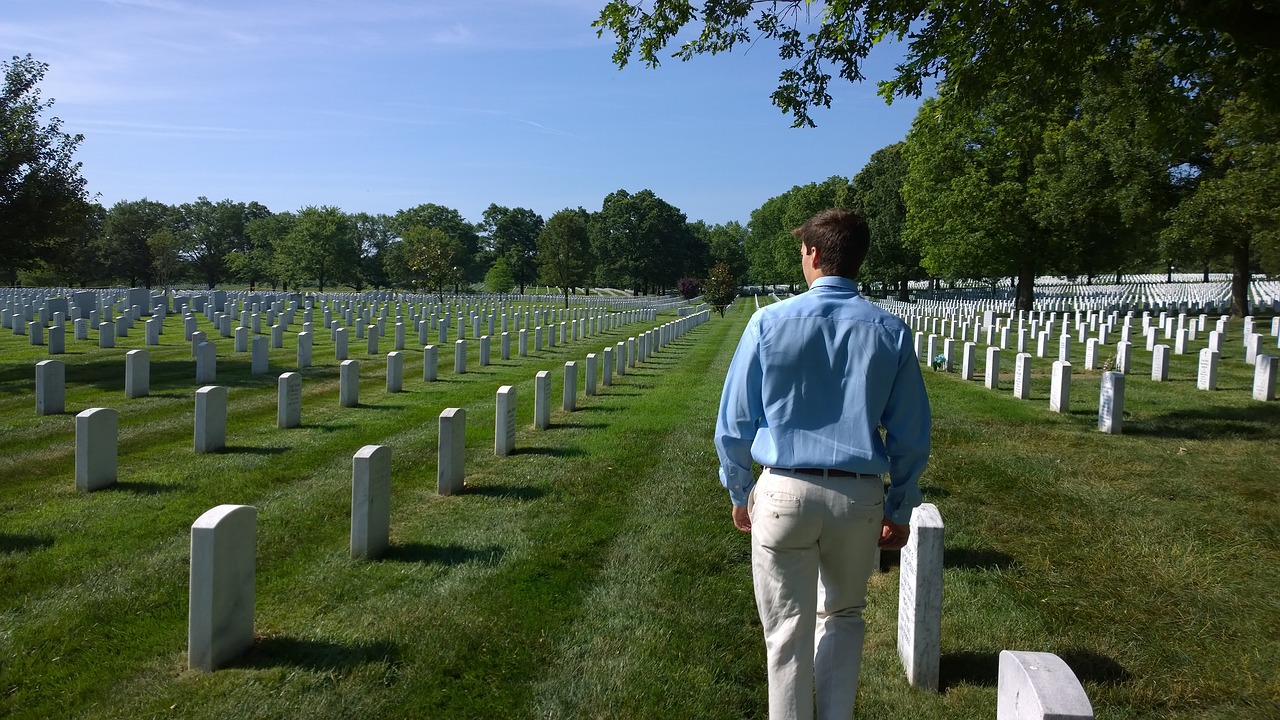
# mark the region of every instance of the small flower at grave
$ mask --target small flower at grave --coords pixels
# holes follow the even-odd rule
[[[1101,368],[1102,372],[1110,372],[1114,370],[1115,362],[1115,357],[1107,357],[1103,362]]]
[[[946,358],[945,354],[939,354],[933,358],[931,364],[934,371],[938,371],[944,368],[946,364]]]

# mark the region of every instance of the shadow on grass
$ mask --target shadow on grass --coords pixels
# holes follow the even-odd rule
[[[281,454],[286,452],[291,448],[287,447],[277,447],[227,446],[219,452],[226,454],[239,454],[268,456]]]
[[[531,501],[541,498],[546,494],[544,490],[538,488],[497,485],[484,485],[478,486],[464,485],[463,494],[500,499],[506,499],[520,501]]]
[[[50,536],[13,535],[0,533],[0,554],[19,553],[45,549],[51,547],[54,543],[54,538]]]
[[[533,455],[557,457],[578,457],[586,454],[581,449],[575,448],[551,447],[540,447],[524,448],[518,447],[509,454],[514,455]]]
[[[1271,440],[1280,439],[1280,405],[1260,403],[1243,407],[1205,407],[1192,410],[1180,410],[1141,420],[1126,420],[1123,434],[1198,439],[1236,438],[1258,440]]]
[[[960,547],[945,549],[943,564],[944,568],[975,570],[999,570],[1012,568],[1017,566],[1017,562],[1013,556],[996,550]]]
[[[1109,657],[1086,648],[1067,648],[1056,653],[1071,669],[1080,681],[1106,685],[1118,685],[1129,681],[1133,677],[1121,664]]]
[[[621,408],[613,406],[590,405],[577,408],[579,412],[597,412],[614,413],[619,412],[623,409]]]
[[[592,428],[594,429],[608,427],[608,423],[588,422],[570,422],[557,423],[555,427],[566,428]]]
[[[946,489],[933,485],[922,484],[918,487],[923,495],[929,498],[943,499],[951,496],[951,493]]]
[[[287,637],[264,637],[255,639],[253,647],[237,661],[229,666],[244,669],[259,669],[277,667],[291,667],[314,671],[344,670],[375,662],[397,662],[399,658],[399,647],[387,641],[342,644],[320,640],[310,640]]]
[[[999,652],[981,651],[965,651],[941,654],[939,670],[939,691],[945,693],[952,687],[962,684],[992,687],[998,686]],[[1063,660],[1082,683],[1113,685],[1125,683],[1131,679],[1131,674],[1122,666],[1111,658],[1091,650],[1082,648],[1070,648],[1053,653]]]
[[[96,492],[109,492],[114,491],[125,492],[142,495],[156,495],[178,491],[180,487],[175,485],[143,481],[118,481]]]
[[[451,566],[473,563],[488,565],[495,565],[505,556],[505,551],[502,547],[494,545],[477,548],[473,548],[456,545],[433,545],[422,543],[411,542],[393,545],[387,548],[380,559],[384,561],[416,563]]]
[[[951,688],[960,684],[989,687],[995,687],[998,683],[999,652],[987,651],[963,651],[940,654],[939,671],[939,691],[945,693]]]

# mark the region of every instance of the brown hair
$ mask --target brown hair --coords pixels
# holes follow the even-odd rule
[[[866,220],[856,212],[840,208],[832,208],[817,213],[801,226],[793,230],[792,234],[802,240],[806,250],[817,247],[820,259],[819,268],[827,275],[836,275],[854,280],[869,250],[870,234]]]

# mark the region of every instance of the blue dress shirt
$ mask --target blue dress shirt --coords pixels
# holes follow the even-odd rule
[[[734,505],[745,506],[755,479],[750,468],[753,459],[765,467],[837,469],[872,474],[889,473],[890,485],[884,507],[885,517],[905,525],[921,499],[918,481],[926,465],[930,449],[931,414],[919,365],[906,323],[861,297],[853,280],[833,275],[817,278],[808,292],[757,310],[744,331],[726,377],[717,420],[715,442],[720,461],[720,478]]]

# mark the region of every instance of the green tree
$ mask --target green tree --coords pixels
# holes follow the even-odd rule
[[[525,208],[508,208],[492,204],[483,213],[482,227],[486,233],[488,242],[496,257],[503,259],[522,295],[527,285],[537,280],[539,270],[537,240],[544,227],[544,219],[532,210]]]
[[[495,293],[508,293],[516,286],[514,277],[504,257],[499,256],[486,274],[485,287],[488,292]]]
[[[633,194],[621,189],[606,196],[600,211],[591,215],[590,229],[592,245],[596,260],[597,285],[630,289],[637,293],[650,293],[665,287],[672,287],[682,272],[690,235],[685,214],[646,189]]]
[[[737,220],[710,227],[708,251],[712,267],[716,262],[723,262],[728,265],[735,279],[739,281],[746,277],[750,266],[746,251],[746,241],[750,234]]]
[[[455,262],[458,251],[458,242],[438,228],[414,226],[405,231],[401,241],[394,245],[393,260],[399,264],[401,280],[419,291],[435,291],[442,297],[445,286],[456,281],[457,273]]]
[[[552,215],[537,238],[539,269],[542,282],[562,289],[566,308],[571,289],[586,285],[591,266],[591,248],[588,213],[583,208],[573,209],[566,208]]]
[[[1250,97],[1245,96],[1226,104],[1209,145],[1212,154],[1194,191],[1169,214],[1170,224],[1162,233],[1161,240],[1170,256],[1193,257],[1224,264],[1232,269],[1232,313],[1240,316],[1249,312],[1249,293],[1253,269],[1259,267],[1273,273],[1280,271],[1280,210],[1276,200],[1280,195],[1280,119]]]
[[[212,289],[229,277],[228,255],[233,252],[246,252],[251,244],[245,230],[248,222],[270,215],[270,210],[256,202],[246,204],[227,199],[214,203],[202,196],[194,202],[181,205],[177,209],[176,221],[181,228],[181,238],[185,253],[202,277],[208,289]]]
[[[154,281],[162,287],[171,285],[180,278],[183,272],[182,245],[177,236],[171,228],[161,228],[148,237],[147,242],[149,252],[151,259],[151,275]]]
[[[450,240],[449,247],[453,250],[450,266],[455,293],[462,282],[482,279],[487,268],[476,262],[480,248],[479,237],[474,226],[464,220],[457,210],[429,203],[397,212],[391,222],[391,228],[403,238],[409,229],[416,227],[441,230]]]
[[[774,44],[785,63],[771,100],[799,126],[812,125],[811,110],[830,106],[833,74],[852,83],[864,80],[864,62],[875,46],[886,39],[908,40],[905,58],[895,65],[894,75],[881,79],[881,94],[888,98],[921,95],[924,84],[943,74],[952,85],[957,103],[981,105],[988,88],[1000,87],[1015,95],[1027,96],[1073,84],[1085,63],[1136,37],[1150,36],[1157,45],[1179,47],[1194,64],[1214,57],[1239,69],[1242,80],[1261,96],[1275,97],[1280,77],[1280,9],[1272,3],[1219,0],[1180,2],[1070,0],[1054,3],[1001,0],[946,0],[924,3],[913,0],[827,0],[818,12],[810,12],[809,0],[781,0],[765,3],[742,0],[704,0],[698,9],[690,0],[611,0],[594,23],[600,35],[611,33],[618,43],[612,60],[622,68],[634,57],[650,67],[658,66],[670,42],[682,43],[670,55],[687,61],[694,56]]]
[[[790,233],[816,213],[832,207],[852,207],[853,196],[848,179],[833,176],[822,182],[793,187],[783,194],[767,200],[751,214],[749,225],[751,235],[747,250],[753,275],[761,284],[787,284],[793,288],[804,281],[797,249],[799,241]]]
[[[231,252],[227,257],[228,268],[234,278],[254,288],[260,282],[268,282],[274,291],[282,279],[277,265],[274,260],[276,246],[286,242],[285,238],[292,229],[296,218],[294,214],[286,212],[272,214],[249,221],[244,228],[249,244],[247,248]]]
[[[55,279],[55,283],[71,286],[86,287],[89,283],[107,279],[99,255],[101,248],[100,238],[108,211],[97,203],[84,203],[81,210],[75,213],[78,222],[67,230],[66,236],[55,243],[53,248],[42,259],[43,266]]]
[[[151,287],[153,280],[153,262],[149,242],[152,236],[163,230],[173,231],[175,211],[169,205],[145,199],[135,201],[119,201],[107,211],[99,241],[99,257],[103,259],[108,273],[112,276],[128,280],[129,285]]]
[[[908,170],[902,193],[907,210],[904,234],[909,247],[918,248],[924,268],[942,279],[1016,277],[1018,309],[1033,310],[1036,275],[1061,264],[1066,248],[1051,228],[1037,220],[1035,196],[1027,190],[1037,158],[1043,153],[1046,129],[1055,121],[1025,99],[1008,97],[1004,92],[991,92],[987,104],[977,112],[953,108],[944,86],[942,96],[922,104],[907,139]]]
[[[359,263],[359,252],[353,220],[338,208],[329,206],[318,207],[308,206],[298,211],[289,232],[277,242],[273,256],[276,272],[287,285],[296,288],[314,282],[322,293],[327,286],[354,282]]]
[[[707,279],[702,288],[703,298],[723,317],[726,309],[737,296],[739,287],[738,280],[729,264],[723,261],[719,261],[710,269]]]
[[[903,234],[906,218],[906,204],[902,197],[902,187],[908,171],[904,143],[900,142],[875,151],[864,167],[853,179],[855,208],[865,216],[870,230],[871,243],[867,257],[859,273],[860,279],[866,282],[877,282],[886,287],[895,289],[899,300],[908,300],[908,281],[926,278],[918,250],[905,244]]]
[[[386,271],[386,253],[395,238],[391,217],[385,214],[372,215],[365,213],[357,213],[351,217],[355,227],[358,246],[360,251],[360,268],[356,288],[358,293],[366,285],[376,289],[390,286],[390,280]]]
[[[26,55],[0,64],[4,77],[3,87],[0,91],[0,266],[12,270],[31,267],[39,260],[57,254],[59,244],[76,234],[89,209],[85,180],[80,176],[81,164],[73,161],[73,155],[84,136],[64,133],[59,117],[42,118],[53,106],[53,100],[42,100],[38,86],[49,66]]]

